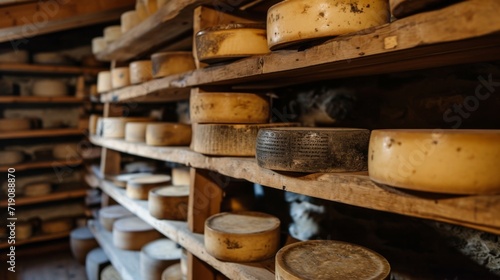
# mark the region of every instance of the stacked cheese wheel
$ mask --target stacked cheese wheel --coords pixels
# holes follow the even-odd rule
[[[71,251],[76,260],[80,263],[84,265],[88,253],[93,249],[98,247],[98,244],[88,227],[83,227],[72,230],[70,234],[70,241]]]
[[[166,269],[170,266],[179,263],[181,255],[181,248],[174,242],[168,239],[162,238],[151,242],[147,244],[141,249],[140,258],[140,265],[141,279],[148,280],[155,280],[160,279],[163,272]]]
[[[158,187],[167,186],[170,182],[172,178],[168,175],[149,175],[145,176],[137,177],[127,180],[126,192],[127,196],[134,199],[144,200],[148,199],[149,192],[153,189]]]
[[[106,118],[102,118],[102,127],[97,129],[99,131],[101,128],[103,138],[125,138],[125,130],[127,122],[151,122],[152,120],[151,118],[143,117],[108,117]],[[99,122],[98,125],[99,127]]]
[[[99,216],[98,214],[100,224],[104,227],[103,228],[111,232],[113,228],[113,224],[118,220],[122,218],[131,217],[133,217],[133,214],[121,205],[111,205],[113,206],[104,207],[99,210]]]
[[[135,217],[130,217],[128,218],[123,218],[116,221],[113,225],[113,242],[116,247],[121,249],[128,250],[140,250],[144,245],[161,237],[161,234],[155,230],[152,226],[148,224],[139,218]]]
[[[189,185],[176,185],[156,188],[149,191],[148,201],[149,211],[152,216],[158,219],[177,220],[187,220],[187,214],[189,194]]]

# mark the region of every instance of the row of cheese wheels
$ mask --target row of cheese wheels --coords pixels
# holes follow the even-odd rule
[[[55,159],[62,160],[75,159],[80,158],[79,150],[75,143],[67,143],[61,144],[54,145],[50,151],[42,150],[38,153],[43,154],[41,157],[36,156],[37,159],[42,159],[46,157],[49,159]],[[29,157],[31,157],[22,151],[13,149],[11,150],[0,150],[0,157],[2,161],[0,165],[10,165],[17,164],[28,161]],[[33,154],[37,154],[38,152],[36,149]]]
[[[19,221],[15,222],[15,228],[3,227],[0,231],[0,237],[14,236],[18,240],[24,240],[28,239],[32,237],[36,234],[45,235],[55,234],[63,232],[69,232],[74,226],[75,222],[73,218],[67,217],[61,217],[57,218],[53,218],[44,220],[34,219]],[[10,232],[5,231],[9,230]]]

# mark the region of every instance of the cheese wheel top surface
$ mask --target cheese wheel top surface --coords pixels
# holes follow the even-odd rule
[[[264,213],[254,212],[236,212],[234,213],[223,213],[217,214],[207,219],[206,223],[209,228],[215,231],[224,232],[234,234],[248,234],[259,233],[275,229],[280,226],[280,222],[278,218]]]
[[[127,182],[132,179],[137,178],[154,175],[151,173],[132,173],[130,174],[121,174],[114,177],[114,180],[121,182]]]
[[[116,221],[113,225],[113,230],[117,230],[127,232],[135,232],[150,231],[155,229],[152,226],[145,222],[141,219],[137,217],[130,217],[126,218],[123,218]]]
[[[280,274],[281,279],[313,279],[318,280],[353,279],[385,279],[389,276],[390,270],[390,266],[386,259],[377,253],[364,247],[344,242],[327,240],[310,241],[294,243],[283,248],[277,253],[276,258],[277,274]]]
[[[70,237],[73,239],[94,239],[94,236],[88,227],[84,226],[86,227],[81,227],[73,230],[72,232],[71,230]]]
[[[171,178],[171,176],[167,175],[149,175],[151,176],[146,176],[136,177],[129,180],[128,181],[129,184],[138,185],[158,184],[165,183],[165,184],[170,182]]]
[[[141,251],[145,254],[155,259],[164,260],[180,260],[182,250],[176,243],[169,239],[163,238],[164,239],[159,239],[151,242],[147,244],[143,247]]]
[[[125,216],[133,215],[131,212],[124,207],[120,205],[114,205],[106,207],[100,209],[99,211],[99,215],[108,218],[117,218]]]
[[[154,194],[162,196],[188,196],[189,194],[189,186],[187,185],[177,185],[173,186],[170,186],[158,188],[151,190]]]

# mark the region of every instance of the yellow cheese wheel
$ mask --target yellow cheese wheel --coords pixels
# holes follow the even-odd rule
[[[104,36],[103,37],[107,44],[109,44],[116,40],[120,38],[122,34],[121,27],[120,25],[116,25],[112,26],[109,26],[105,28],[104,28],[103,32]]]
[[[378,280],[389,279],[391,267],[385,258],[377,253],[361,246],[339,241],[327,240],[315,240],[295,243],[283,247],[276,255],[275,270],[276,279],[293,280],[313,279],[318,280],[343,280],[350,279],[354,280],[369,279]]]
[[[16,221],[15,232],[15,236],[17,240],[23,240],[27,239],[31,237],[33,233],[33,227],[32,223],[25,221],[18,221],[17,223]]]
[[[29,130],[31,127],[31,123],[29,119],[17,118],[11,118],[1,119],[0,117],[0,132],[5,132],[18,131]]]
[[[28,51],[20,50],[14,50],[16,51],[12,51],[2,52],[0,55],[0,63],[29,63],[29,55]]]
[[[107,43],[104,37],[96,37],[92,39],[92,52],[93,54],[97,54],[107,49]]]
[[[123,34],[125,33],[137,25],[141,22],[141,20],[137,12],[138,11],[132,10],[134,11],[128,11],[122,14],[121,17],[121,33]]]
[[[73,257],[81,264],[85,264],[86,257],[89,252],[93,249],[99,246],[92,233],[86,226],[72,230],[70,234],[70,246]]]
[[[264,24],[228,24],[226,25],[216,26],[199,31],[196,35],[196,48],[198,59],[203,62],[208,63],[214,63],[222,61],[262,54],[268,54],[269,50],[266,39],[266,30]]]
[[[128,142],[132,142],[136,143],[141,142],[145,142],[146,140],[146,128],[148,124],[152,124],[152,122],[128,122],[125,127],[125,140]]]
[[[98,73],[97,84],[97,92],[99,93],[103,93],[111,90],[112,89],[111,78],[111,72],[109,71],[102,71]]]
[[[130,81],[132,84],[136,84],[140,83],[145,82],[152,79],[152,64],[150,60],[140,60],[142,61],[137,61],[130,63],[129,67],[130,73]]]
[[[148,199],[149,191],[157,187],[170,185],[171,180],[171,176],[167,175],[161,175],[157,174],[155,175],[144,176],[136,177],[132,178],[127,181],[126,192],[127,196],[133,199],[146,200]]]
[[[238,124],[261,123],[265,123],[269,121],[270,104],[269,97],[263,94],[245,93],[211,92],[206,92],[202,91],[198,88],[192,88],[190,96],[190,117],[192,122],[197,123],[233,123]]]
[[[149,191],[148,201],[149,213],[154,217],[158,219],[175,220],[187,220],[187,214],[189,195],[189,185],[177,185],[175,186],[171,186],[155,188]]]
[[[118,67],[111,70],[111,84],[113,89],[115,89],[125,87],[130,85],[131,84],[130,79],[130,72],[129,67]]]
[[[72,218],[64,217],[60,217],[62,218],[54,218],[46,220],[44,220],[41,224],[41,228],[43,233],[50,234],[62,232],[67,232],[71,230],[73,226],[74,222]]]
[[[500,165],[500,130],[374,130],[370,140],[368,164],[370,178],[379,183],[413,190],[443,193],[460,194],[489,194],[500,193],[500,177],[497,172]]]
[[[293,128],[269,128],[261,129],[258,134],[256,144],[256,156],[259,166],[267,169],[296,172],[350,172],[367,170],[367,157],[370,131],[365,129],[345,128],[320,128],[297,127]]]
[[[114,185],[121,188],[126,188],[128,181],[134,178],[148,176],[153,175],[150,173],[125,173],[127,174],[122,174],[115,176],[114,176],[112,180]]]
[[[86,257],[85,266],[87,278],[89,280],[99,280],[102,272],[104,268],[110,264],[109,258],[106,255],[102,248],[95,248],[88,253]]]
[[[0,151],[0,157],[1,161],[0,165],[11,165],[19,163],[23,161],[24,159],[24,155],[22,152],[18,151]]]
[[[47,97],[56,97],[65,96],[69,93],[66,85],[63,80],[53,79],[41,79],[37,80],[33,83],[32,92],[32,96]]]
[[[149,122],[153,119],[144,117],[109,117],[107,118],[102,118],[102,137],[107,138],[124,138],[125,134],[125,129],[126,123],[131,122]]]
[[[59,144],[54,146],[52,150],[52,154],[55,159],[62,159],[66,160],[75,159],[79,159],[80,157],[79,151],[79,147],[77,143],[65,143],[63,144]]]
[[[104,207],[100,209],[98,215],[100,224],[108,231],[112,231],[114,222],[119,219],[127,217],[132,217],[133,215],[131,212],[124,207],[120,205],[111,205],[113,206]]]
[[[193,124],[193,134],[191,146],[191,149],[195,151],[203,154],[223,156],[255,156],[256,140],[259,129],[274,127],[291,126],[295,126],[298,124],[290,123],[273,123],[271,124],[247,124],[249,125],[239,124],[234,125],[228,124]]]
[[[353,32],[372,27],[381,25],[389,22],[390,14],[387,0],[361,0],[355,1],[333,0],[288,0],[280,2],[269,8],[267,15],[267,36],[269,48],[273,50],[295,43],[318,38],[340,35]]]
[[[123,218],[116,221],[113,225],[113,243],[117,248],[127,250],[139,250],[146,244],[161,237],[161,234],[155,230],[152,226],[148,224],[139,218],[135,217],[131,217],[127,218]]]
[[[168,268],[164,270],[161,276],[161,280],[182,280],[184,279],[183,276],[180,263],[178,263],[168,267]]]
[[[107,265],[102,271],[100,277],[101,280],[121,280],[123,279],[120,274],[112,265]]]
[[[24,186],[23,196],[32,197],[42,196],[48,194],[52,191],[52,186],[50,183],[42,182],[34,182]]]
[[[153,146],[186,146],[190,144],[191,140],[192,132],[191,125],[182,124],[178,123],[157,123],[153,124],[148,124],[146,130],[146,144]]]
[[[141,280],[156,280],[160,279],[163,272],[166,268],[179,262],[181,255],[181,248],[174,242],[169,239],[163,238],[151,242],[147,244],[141,249],[140,258],[140,264]]]
[[[189,185],[190,183],[190,168],[186,167],[180,167],[178,168],[172,168],[172,172],[171,170],[172,176],[172,184],[175,185]]]
[[[208,253],[214,257],[223,261],[240,262],[247,262],[260,261],[272,257],[279,248],[280,230],[280,222],[278,218],[264,213],[254,212],[237,212],[231,213],[227,212],[214,215],[206,220],[204,233],[205,239],[205,246]]]
[[[97,124],[98,118],[101,116],[94,114],[93,114],[89,116],[89,134],[92,135],[96,135],[97,131]]]
[[[151,56],[153,76],[155,78],[163,77],[167,76],[181,73],[196,69],[196,68],[192,52],[180,52],[168,52],[156,53]]]

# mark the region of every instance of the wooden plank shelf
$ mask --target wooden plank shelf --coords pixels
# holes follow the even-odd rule
[[[65,65],[54,65],[34,64],[12,63],[0,63],[0,73],[32,74],[62,75],[83,75],[81,74],[97,75],[99,71],[109,70],[105,68],[85,67],[71,66]]]
[[[162,97],[168,97],[168,92],[177,93],[179,89],[205,85],[216,85],[231,86],[234,90],[253,89],[268,89],[315,81],[398,72],[478,62],[491,61],[500,59],[500,19],[494,12],[500,8],[500,2],[493,0],[479,1],[475,0],[462,2],[440,10],[419,14],[395,21],[389,24],[334,38],[322,44],[310,47],[304,50],[279,50],[267,55],[250,57],[225,65],[214,66],[152,81],[117,92],[102,94],[101,102],[123,102],[131,98],[141,101],[148,101],[143,96],[155,95],[159,91],[163,92]],[[138,88],[139,92],[133,93]]]
[[[87,196],[87,189],[83,188],[78,189],[69,189],[57,191],[46,195],[31,197],[16,197],[16,203],[15,201],[16,206],[30,205],[35,204],[56,201],[65,200],[83,197]],[[7,207],[8,205],[7,199],[0,201],[0,207]]]
[[[71,136],[84,135],[84,131],[82,129],[74,128],[67,128],[65,129],[41,129],[21,131],[5,132],[0,133],[0,140],[7,139],[32,138],[56,137],[63,136]]]
[[[493,233],[500,234],[500,195],[476,196],[450,196],[426,194],[407,192],[386,186],[377,184],[370,180],[366,173],[319,173],[315,174],[297,173],[281,173],[259,167],[254,158],[222,157],[211,157],[202,155],[191,150],[187,147],[152,147],[144,144],[130,143],[120,140],[91,137],[91,142],[97,145],[121,152],[159,160],[181,163],[196,168],[211,170],[230,177],[247,180],[265,186],[346,204],[377,210],[460,225]]]
[[[24,245],[42,242],[60,239],[69,237],[70,233],[71,232],[59,232],[61,233],[47,234],[43,234],[35,235],[27,239],[22,240],[16,239],[15,247],[16,245],[16,247]],[[3,242],[1,243],[0,244],[0,249],[5,249],[10,247],[11,245],[7,242]]]
[[[201,260],[205,262],[231,279],[253,279],[257,280],[275,279],[274,272],[274,260],[272,259],[263,262],[250,264],[223,262],[216,259],[207,253],[205,249],[203,235],[193,233],[189,230],[186,222],[162,220],[159,220],[151,216],[149,213],[147,201],[135,200],[126,196],[124,189],[116,187],[108,181],[100,180],[100,188],[115,200],[139,217],[156,228],[160,232],[186,249]]]
[[[47,161],[33,161],[22,163],[14,164],[16,165],[2,166],[0,164],[0,172],[7,172],[9,168],[13,168],[17,171],[23,171],[35,169],[46,168],[62,167],[67,166],[72,166],[70,167],[76,166],[82,164],[83,160],[81,159],[72,159],[61,161],[62,160],[53,159],[55,160]]]
[[[87,99],[69,96],[57,97],[49,97],[27,96],[0,96],[0,104],[21,103],[59,103],[63,104],[70,103],[79,103],[77,104],[83,103]]]

